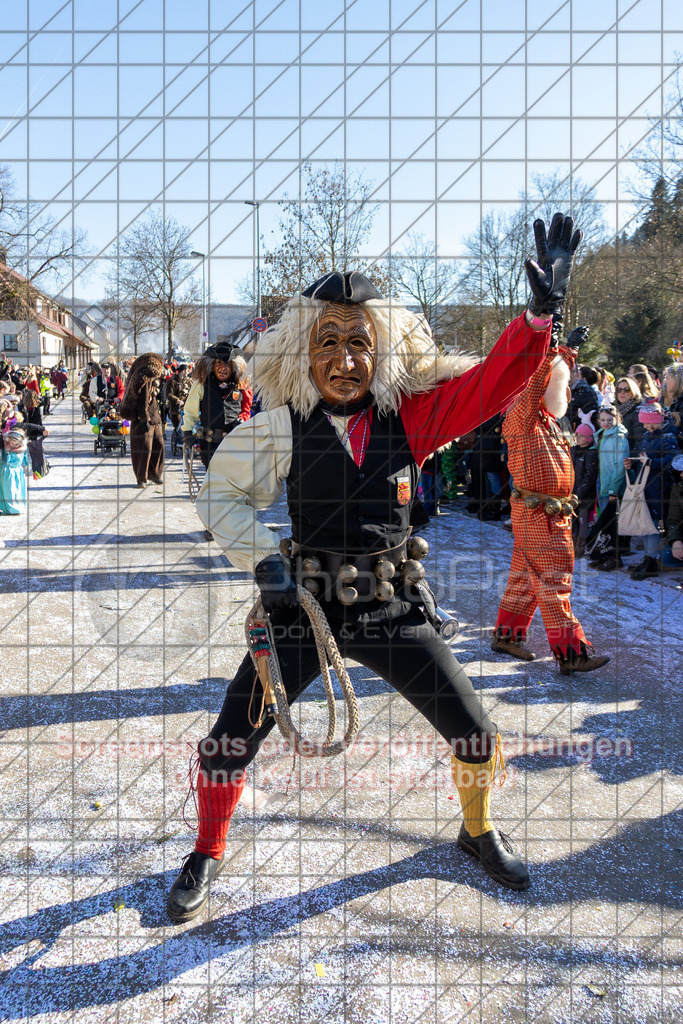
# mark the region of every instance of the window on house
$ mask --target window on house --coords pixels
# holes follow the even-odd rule
[[[3,334],[3,347],[5,351],[18,351],[18,334]]]

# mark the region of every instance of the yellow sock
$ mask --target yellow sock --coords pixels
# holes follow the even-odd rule
[[[504,763],[500,746],[500,736],[498,735],[494,755],[487,762],[471,764],[460,760],[451,753],[451,767],[453,780],[457,788],[461,804],[465,829],[474,838],[492,830],[494,826],[489,818],[491,789],[493,784],[497,762],[500,758],[500,785],[504,783],[505,775]]]

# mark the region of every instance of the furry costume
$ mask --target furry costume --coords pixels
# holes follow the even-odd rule
[[[164,465],[164,436],[158,400],[159,379],[164,367],[162,356],[156,353],[144,353],[136,358],[131,367],[121,405],[121,414],[131,422],[130,435],[130,445],[131,461],[138,485],[143,485],[150,479],[156,481],[161,479]]]

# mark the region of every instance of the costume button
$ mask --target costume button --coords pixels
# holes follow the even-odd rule
[[[359,520],[357,521],[361,522],[361,523],[365,521],[365,517],[363,516],[359,516]]]
[[[358,478],[362,480],[365,479],[365,475],[364,473],[360,473]]]

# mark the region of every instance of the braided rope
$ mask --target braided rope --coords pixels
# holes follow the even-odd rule
[[[191,501],[194,504],[200,489],[200,485],[197,477],[193,470],[194,456],[194,444],[190,449],[188,458],[188,449],[184,444],[183,449],[183,464],[185,469],[187,469],[188,479],[188,488]]]
[[[307,740],[297,730],[293,723],[276,650],[270,619],[265,613],[260,597],[252,608],[245,623],[245,633],[256,671],[256,660],[249,644],[250,623],[257,618],[265,622],[271,649],[269,657],[274,690],[278,708],[275,719],[282,736],[291,742],[296,752],[300,753],[303,745],[303,756],[331,757],[341,753],[354,741],[359,729],[359,706],[352,683],[325,615],[320,605],[310,592],[300,585],[297,589],[299,601],[307,612],[313,630],[328,706],[328,726],[325,740],[321,743]],[[342,738],[334,740],[337,722],[336,706],[330,671],[330,664],[334,670],[341,687],[348,711],[348,729]]]

